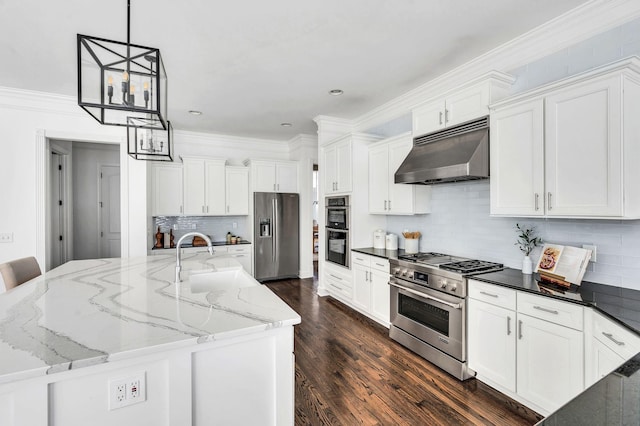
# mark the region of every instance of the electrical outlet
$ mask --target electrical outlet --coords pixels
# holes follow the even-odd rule
[[[13,233],[0,233],[0,243],[12,243],[13,241]]]
[[[146,401],[146,383],[145,372],[142,371],[125,378],[121,378],[109,380],[109,410],[112,410],[141,402]]]
[[[236,229],[237,227],[237,222],[233,222],[232,225],[233,229]]]
[[[592,251],[590,262],[596,263],[597,259],[596,255],[597,251],[597,249],[596,245],[583,244],[582,247],[583,249],[587,249]]]

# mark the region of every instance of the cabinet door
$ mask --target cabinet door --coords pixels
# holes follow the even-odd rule
[[[547,216],[622,216],[622,184],[621,161],[622,157],[621,134],[621,83],[619,77],[614,77],[560,90],[546,98],[545,113],[545,172],[547,208]]]
[[[202,215],[206,213],[205,190],[205,164],[204,160],[198,160],[186,159],[183,161],[184,181],[184,213],[192,215]]]
[[[389,276],[388,272],[384,272],[373,269],[370,270],[371,289],[371,314],[388,325],[390,321],[390,297]]]
[[[415,213],[415,200],[414,195],[415,191],[424,191],[428,189],[413,185],[401,184],[395,184],[395,173],[402,163],[412,148],[413,144],[413,140],[409,137],[389,144],[388,154],[389,168],[388,166],[389,204],[388,209],[391,214],[411,214]],[[424,205],[421,210],[424,210]]]
[[[511,215],[540,216],[544,215],[544,150],[543,146],[544,128],[543,103],[541,99],[496,111],[491,115],[490,136],[491,140],[490,147],[490,186],[491,214],[500,215]]]
[[[206,205],[205,214],[210,215],[221,215],[225,214],[225,196],[226,186],[225,182],[226,178],[225,163],[224,159],[217,161],[205,161],[205,195]]]
[[[386,145],[376,147],[369,150],[369,213],[387,214],[388,210],[388,205],[389,201],[388,190],[390,184],[389,177],[389,152],[388,145]]]
[[[615,352],[606,345],[596,338],[591,337],[592,341],[591,348],[591,352],[586,358],[587,361],[585,371],[585,386],[590,386],[619,367],[625,362],[625,358],[624,358]]]
[[[481,376],[494,382],[513,392],[516,392],[516,340],[515,336],[516,312],[477,300],[468,298],[468,361],[469,367]]]
[[[173,165],[154,165],[152,170],[152,186],[153,190],[152,195],[153,198],[152,205],[153,216],[171,216],[183,214],[183,171],[181,166]]]
[[[257,163],[257,162],[252,165],[252,180],[254,192],[276,192],[276,183],[275,179],[276,175],[275,163],[269,162],[263,162]]]
[[[329,194],[336,192],[337,180],[336,168],[337,158],[337,151],[335,146],[331,146],[324,149],[324,169],[319,172],[324,174],[324,193]]]
[[[370,269],[359,265],[353,265],[353,304],[367,312],[370,308],[371,292],[370,273]]]
[[[490,89],[488,84],[481,85],[472,87],[447,97],[445,108],[445,123],[447,127],[485,116],[489,114],[489,109],[488,109]]]
[[[555,410],[584,390],[584,364],[583,333],[573,329],[554,324],[522,314],[518,314],[517,367],[517,393],[524,398],[551,412]]]
[[[244,167],[226,167],[226,206],[225,213],[228,215],[249,215],[249,184],[248,169]]]
[[[336,165],[337,187],[337,192],[348,192],[352,190],[352,170],[351,141],[349,140],[336,145]]]
[[[438,100],[417,108],[413,112],[413,137],[419,136],[441,129],[445,127],[444,102],[443,100]]]
[[[297,186],[298,178],[298,173],[297,164],[292,164],[276,163],[276,192],[297,193],[298,191],[298,184]]]

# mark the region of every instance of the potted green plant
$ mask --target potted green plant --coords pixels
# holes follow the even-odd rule
[[[516,222],[517,240],[515,244],[525,255],[523,261],[522,274],[531,274],[533,271],[532,265],[533,266],[530,254],[534,248],[542,243],[542,239],[535,235],[535,227],[522,226]]]

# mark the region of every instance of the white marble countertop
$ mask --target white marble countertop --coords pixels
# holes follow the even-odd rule
[[[206,254],[184,254],[183,259],[183,281],[178,288],[173,282],[175,271],[175,256],[163,255],[123,259],[104,259],[72,261],[14,289],[0,295],[0,384],[161,351],[263,331],[271,328],[300,324],[301,317],[265,286],[258,283],[241,269],[234,271],[233,260],[222,264],[220,258],[212,258]],[[188,278],[197,271],[214,270],[217,263],[219,269],[239,277],[245,286],[211,290],[201,283],[192,289]]]

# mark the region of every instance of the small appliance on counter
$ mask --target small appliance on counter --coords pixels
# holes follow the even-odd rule
[[[398,236],[395,234],[387,234],[386,237],[386,241],[385,246],[386,250],[398,250]]]
[[[386,231],[382,230],[383,229],[379,229],[375,231],[374,230],[373,239],[373,248],[376,249],[385,249]]]

